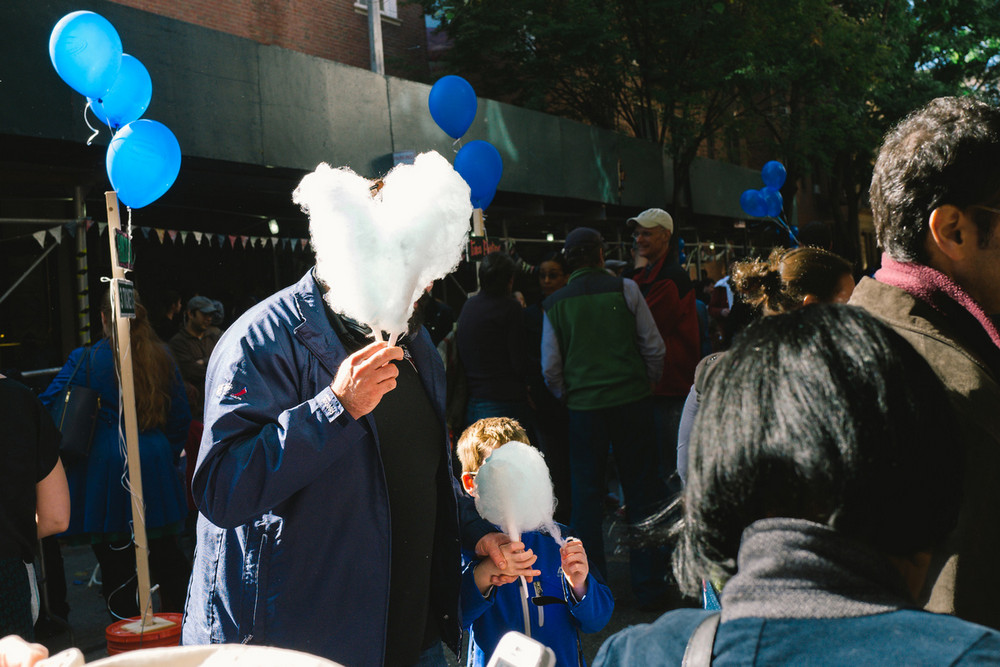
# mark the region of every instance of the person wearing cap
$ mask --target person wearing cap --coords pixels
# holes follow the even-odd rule
[[[581,226],[568,234],[563,251],[572,272],[566,285],[543,300],[542,369],[545,383],[554,396],[567,404],[569,420],[572,511],[571,522],[574,534],[590,547],[591,566],[607,576],[602,526],[606,483],[605,475],[609,442],[612,447],[624,495],[626,520],[634,526],[662,509],[667,497],[666,487],[658,474],[651,393],[663,369],[664,345],[651,314],[635,282],[605,272],[603,240],[598,231]],[[631,584],[642,608],[661,609],[667,599],[666,558],[651,549],[633,548],[630,553]]]
[[[170,339],[169,345],[179,367],[187,389],[189,401],[194,419],[201,420],[204,406],[204,387],[208,361],[222,333],[213,323],[213,319],[221,316],[218,303],[204,296],[194,296],[187,303],[184,327]]]
[[[694,380],[694,371],[701,357],[700,333],[694,285],[671,251],[674,225],[670,214],[659,208],[651,208],[628,220],[636,242],[638,255],[646,260],[646,266],[633,272],[631,277],[638,285],[655,321],[666,348],[661,377],[653,392],[658,447],[660,455],[660,471],[669,488],[679,492],[679,484],[676,480],[676,453],[678,429],[686,397]]]

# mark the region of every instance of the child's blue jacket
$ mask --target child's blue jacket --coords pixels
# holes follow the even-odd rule
[[[579,631],[590,633],[601,631],[610,619],[615,604],[611,591],[593,569],[588,576],[588,592],[582,600],[576,602],[562,573],[559,546],[551,535],[538,532],[529,532],[522,535],[521,541],[538,556],[534,568],[543,574],[528,585],[530,596],[538,596],[536,584],[540,584],[541,595],[563,599],[567,604],[555,603],[539,607],[529,601],[531,637],[552,648],[559,666],[584,665],[579,640]],[[524,631],[522,604],[523,589],[520,581],[493,588],[485,599],[476,587],[473,571],[479,560],[469,560],[464,568],[460,600],[463,628],[472,628],[468,664],[472,666],[481,667],[487,664],[501,637],[510,630]],[[539,626],[539,609],[544,615],[544,625]]]

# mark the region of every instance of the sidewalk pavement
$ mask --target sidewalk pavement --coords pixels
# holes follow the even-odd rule
[[[69,618],[71,632],[62,632],[51,637],[39,640],[53,654],[72,646],[79,648],[89,663],[107,656],[105,630],[116,620],[107,611],[98,585],[89,583],[97,561],[89,546],[62,546],[67,584],[67,600],[71,609]],[[615,595],[615,609],[609,625],[601,632],[583,635],[584,656],[589,665],[605,639],[623,628],[640,623],[651,623],[667,609],[649,612],[640,610],[630,590],[627,549],[620,545],[624,535],[624,526],[610,514],[605,524],[609,585]],[[445,650],[450,666],[459,664],[451,652]],[[154,609],[159,601],[154,594]]]

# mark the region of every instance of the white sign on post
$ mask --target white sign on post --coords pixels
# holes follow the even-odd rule
[[[135,318],[135,292],[133,283],[131,281],[122,279],[115,279],[117,299],[116,304],[116,317]]]

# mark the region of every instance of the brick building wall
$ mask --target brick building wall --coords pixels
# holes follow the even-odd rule
[[[118,4],[242,37],[267,45],[273,45],[353,66],[368,69],[370,65],[367,13],[355,7],[355,0],[111,0]],[[426,33],[421,6],[398,0],[398,19],[382,18],[383,48],[387,74],[407,79],[428,82]]]

